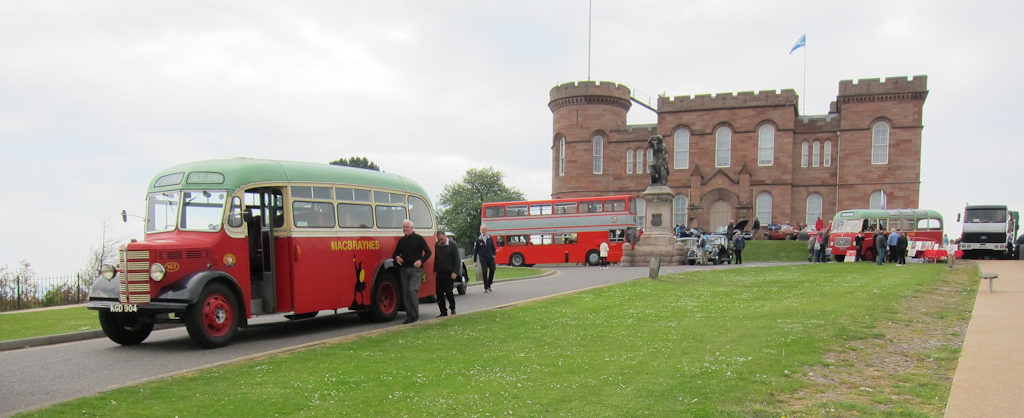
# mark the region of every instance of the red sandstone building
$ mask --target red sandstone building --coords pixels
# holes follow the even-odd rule
[[[838,94],[826,115],[798,115],[798,97],[792,89],[729,94],[659,97],[657,105],[658,123],[646,125],[626,125],[626,115],[632,104],[629,87],[607,82],[582,82],[562,84],[551,89],[549,107],[553,114],[552,165],[553,169],[552,198],[621,194],[641,195],[650,183],[648,138],[661,134],[668,149],[669,187],[674,194],[673,223],[708,229],[727,224],[730,220],[759,219],[762,225],[787,222],[813,224],[819,216],[827,221],[839,210],[859,208],[917,208],[919,200],[923,104],[927,95],[926,76],[840,81]]]

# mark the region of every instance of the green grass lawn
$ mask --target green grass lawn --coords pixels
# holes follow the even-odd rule
[[[88,310],[83,306],[70,307],[0,314],[0,341],[4,341],[25,338],[99,329],[99,320],[96,312]]]
[[[769,261],[792,262],[806,261],[808,257],[808,253],[806,241],[776,240],[747,240],[743,255],[744,262],[765,262]]]
[[[934,415],[936,398],[944,405],[955,360],[942,362],[940,377],[918,374],[899,377],[871,388],[878,399],[855,403],[793,407],[781,404],[778,396],[817,386],[808,381],[807,369],[825,364],[825,353],[846,350],[856,342],[885,345],[884,325],[901,320],[900,307],[914,294],[932,291],[941,284],[964,300],[972,300],[977,280],[949,281],[942,265],[883,266],[833,263],[828,264],[690,272],[654,280],[643,279],[505,309],[477,312],[296,352],[243,362],[107,392],[38,411],[42,416],[196,416],[346,415],[353,416],[517,415],[522,416],[733,416],[850,415]],[[962,319],[970,303],[939,307]],[[888,385],[911,385],[890,399]]]

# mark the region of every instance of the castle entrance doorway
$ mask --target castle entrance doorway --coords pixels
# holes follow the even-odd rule
[[[723,226],[727,226],[730,220],[732,220],[732,206],[728,201],[722,200],[717,200],[710,207],[710,222],[708,229],[712,231],[717,228]]]

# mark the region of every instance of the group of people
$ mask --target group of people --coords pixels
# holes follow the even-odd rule
[[[876,265],[882,265],[886,262],[894,263],[898,266],[905,266],[908,249],[908,237],[906,231],[894,230],[888,233],[882,229],[872,234]],[[809,253],[808,262],[823,263],[828,262],[832,255],[829,246],[830,231],[831,227],[826,227],[819,217],[816,227],[818,234],[808,237],[808,249]],[[866,233],[870,235],[871,231],[863,231],[854,239],[855,253],[855,261],[861,261],[868,249],[863,247]]]
[[[432,251],[424,238],[415,232],[413,222],[407,219],[402,222],[403,237],[399,239],[393,254],[393,259],[400,267],[402,296],[406,311],[405,325],[419,320],[419,300],[418,293],[423,273],[423,265],[434,255],[435,292],[440,313],[438,317],[448,316],[456,314],[454,291],[454,282],[461,272],[461,261],[456,244],[442,231],[436,231],[436,242]],[[488,235],[486,226],[481,226],[480,230],[481,234],[474,244],[474,266],[480,263],[485,293],[491,292],[495,268],[495,256],[496,248],[493,238]]]
[[[905,266],[908,246],[908,238],[905,231],[894,230],[886,235],[886,231],[877,231],[873,236],[876,253],[876,265],[882,265],[887,261],[891,263],[895,263],[899,266]]]

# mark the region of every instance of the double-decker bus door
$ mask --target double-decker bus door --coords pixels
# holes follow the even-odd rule
[[[272,189],[251,189],[246,191],[246,202],[254,204],[246,212],[252,215],[247,217],[248,241],[250,257],[250,275],[252,298],[251,310],[255,313],[263,313],[276,312],[276,295],[275,256],[274,233],[275,228],[283,226],[283,197],[280,190]]]

